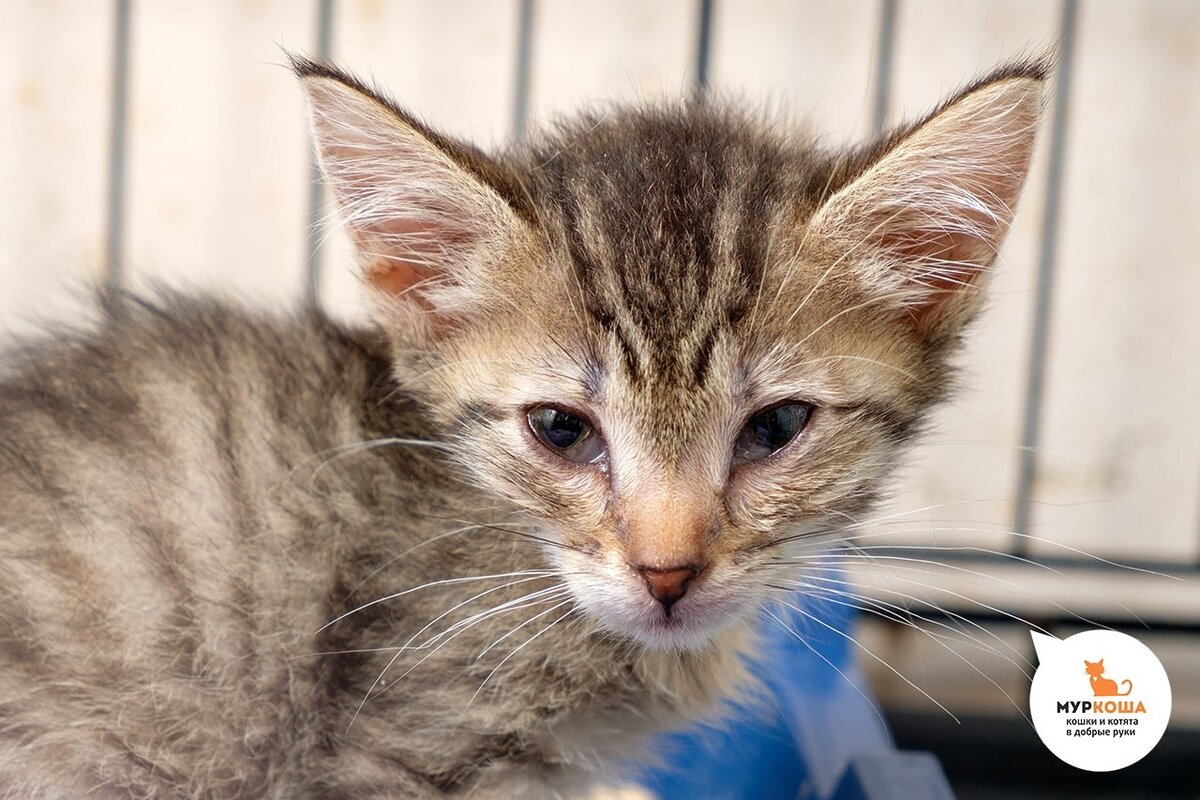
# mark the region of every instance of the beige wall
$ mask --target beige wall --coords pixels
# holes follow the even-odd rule
[[[1200,562],[1200,65],[1200,4],[1183,0],[1082,0],[1070,101],[1062,218],[1050,336],[1045,413],[1032,533],[1050,540],[1032,551],[1063,556],[1071,547],[1109,558]],[[300,97],[282,62],[280,46],[311,50],[316,36],[316,3],[291,0],[133,0],[126,257],[133,279],[164,278],[254,297],[266,304],[296,298],[302,290],[309,172]],[[63,288],[99,273],[103,251],[113,29],[112,5],[94,0],[0,0],[0,328],[22,330],[29,315],[70,313]],[[935,437],[920,450],[892,509],[912,512],[884,530],[925,529],[874,539],[1006,548],[1011,523],[1047,165],[1044,148],[996,279],[993,307],[970,342],[968,389],[940,414]],[[517,44],[518,0],[436,1],[337,0],[333,50],[339,61],[375,79],[432,122],[485,142],[501,142],[510,130]],[[716,87],[805,115],[838,142],[865,134],[869,129],[879,1],[717,0],[711,76]],[[593,99],[680,94],[693,80],[697,3],[693,0],[600,2],[544,0],[538,4],[531,84],[531,114],[537,120]],[[1059,5],[1041,0],[982,2],[923,0],[899,4],[891,117],[923,110],[964,79],[1007,56],[1044,47],[1058,35]],[[358,313],[357,289],[346,267],[345,246],[335,237],[326,251],[325,300],[344,313]],[[1132,591],[1127,602],[1171,609],[1200,609],[1193,589],[1167,594]],[[1083,613],[1094,602],[1070,595]]]

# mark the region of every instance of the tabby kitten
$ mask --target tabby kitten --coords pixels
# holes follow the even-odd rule
[[[362,83],[326,65],[297,59],[322,166],[355,242],[377,324],[350,330],[313,310],[273,319],[203,298],[107,296],[110,324],[86,333],[51,335],[9,352],[0,392],[0,795],[7,798],[244,798],[569,797],[618,772],[646,734],[705,714],[743,686],[754,614],[825,538],[869,508],[906,443],[948,386],[948,357],[980,302],[980,287],[1008,226],[1031,158],[1045,73],[1041,63],[1012,64],[969,86],[926,117],[859,149],[830,153],[797,135],[715,102],[612,109],[580,118],[495,157],[434,131]]]

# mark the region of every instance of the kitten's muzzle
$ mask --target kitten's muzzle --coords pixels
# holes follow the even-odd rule
[[[704,566],[687,565],[679,567],[667,568],[634,567],[645,583],[649,594],[662,605],[665,613],[669,616],[672,606],[686,595],[689,582],[703,572]]]

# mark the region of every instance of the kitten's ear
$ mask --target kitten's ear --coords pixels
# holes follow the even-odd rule
[[[846,165],[853,176],[823,204],[810,223],[808,235],[837,257],[862,265],[863,276],[873,291],[885,294],[910,316],[922,336],[933,337],[956,330],[979,308],[981,277],[993,261],[1011,221],[1034,147],[1047,68],[1041,63],[1008,66],[960,92],[920,122],[897,131],[884,142]]]
[[[437,334],[487,300],[495,268],[518,249],[529,245],[529,227],[484,176],[492,167],[480,154],[436,134],[357,81],[327,66],[293,57],[293,64],[307,95],[320,165],[355,242],[364,277],[376,304],[393,323],[418,336]]]

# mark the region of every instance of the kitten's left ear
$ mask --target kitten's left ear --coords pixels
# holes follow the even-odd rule
[[[1011,65],[964,89],[923,120],[896,132],[880,145],[844,166],[854,175],[824,203],[811,220],[807,236],[836,257],[859,264],[861,277],[883,302],[893,304],[911,318],[921,335],[931,338],[957,330],[977,309],[980,302],[979,286],[1010,225],[1034,147],[1046,69],[1042,63]]]
[[[497,168],[478,152],[440,136],[355,79],[323,65],[293,57],[292,62],[307,94],[319,160],[343,217],[354,238],[361,267],[375,304],[386,316],[392,333],[419,343],[446,330],[493,297],[501,266],[530,246],[530,228],[489,178],[499,177]]]

